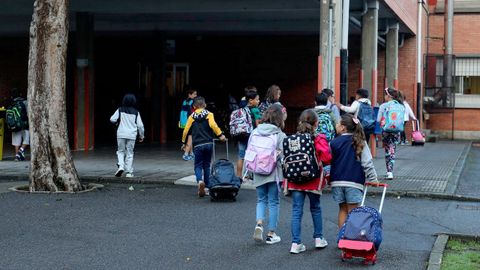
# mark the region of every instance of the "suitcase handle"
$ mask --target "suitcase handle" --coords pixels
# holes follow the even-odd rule
[[[412,130],[415,131],[419,131],[420,129],[419,125],[419,121],[417,120],[412,120]],[[416,126],[415,124],[416,122]]]
[[[381,200],[379,209],[379,213],[381,213],[383,206],[387,188],[389,185],[385,183],[370,182],[366,182],[361,204],[361,206],[364,206],[365,201],[367,192],[369,186],[372,187],[383,187],[382,197]]]
[[[214,162],[216,160],[216,156],[215,143],[217,141],[222,141],[219,139],[215,139],[217,138],[213,139],[213,158]],[[225,138],[226,149],[227,159],[228,161],[229,159],[229,153],[228,142],[228,138]]]

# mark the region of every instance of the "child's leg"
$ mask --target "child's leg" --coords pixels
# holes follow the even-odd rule
[[[346,203],[343,203],[339,204],[338,222],[338,225],[339,229],[342,227],[345,222],[348,212],[348,207]]]
[[[194,166],[194,170],[196,178],[197,183],[198,183],[203,180],[202,176],[203,172],[202,173],[203,167],[203,163],[202,146],[198,146],[193,149],[193,151],[195,155]]]
[[[193,154],[192,145],[192,135],[188,135],[187,139],[187,143],[185,147],[185,154],[189,155],[192,154]]]
[[[268,191],[268,197],[269,219],[268,228],[269,232],[268,235],[272,234],[276,231],[278,223],[279,211],[279,191],[276,182],[271,182],[266,184]]]
[[[119,169],[123,169],[125,168],[125,164],[126,146],[126,139],[118,138],[117,139],[117,154],[118,162],[117,164]]]
[[[298,191],[293,191],[291,192],[292,200],[292,214],[291,225],[292,243],[300,244],[301,242],[301,223],[303,215],[303,211],[304,203],[306,192]]]
[[[238,143],[238,158],[236,172],[238,177],[242,178],[243,176],[243,168],[245,153],[247,146],[247,142],[245,142],[241,140],[239,140]]]
[[[385,151],[385,159],[387,172],[393,172],[393,170],[395,158],[396,145],[399,139],[400,134],[396,133],[390,133],[384,132],[383,135],[383,140]]]
[[[133,160],[134,154],[135,140],[126,140],[126,154],[125,165],[125,169],[127,173],[133,173]]]
[[[309,192],[308,191],[308,195],[310,203],[310,211],[312,216],[312,220],[314,225],[314,231],[313,238],[322,238],[323,236],[323,228],[322,211],[320,203],[320,198],[322,197],[318,194],[316,194]]]
[[[203,155],[204,158],[202,167],[203,169],[204,179],[203,177],[206,186],[209,187],[209,181],[210,173],[211,167],[210,169],[212,156],[213,150],[213,145],[209,144],[211,145],[205,145],[205,149]]]
[[[256,189],[257,196],[256,213],[256,220],[257,224],[263,224],[266,215],[266,211],[268,200],[268,193],[267,184],[263,184],[265,185],[258,186]]]

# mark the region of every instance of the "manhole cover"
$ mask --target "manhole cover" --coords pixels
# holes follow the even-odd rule
[[[474,205],[457,205],[457,209],[466,210],[480,211],[480,206]]]

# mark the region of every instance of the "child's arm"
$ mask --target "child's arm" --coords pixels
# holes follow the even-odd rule
[[[112,123],[116,123],[118,121],[119,117],[119,111],[118,108],[112,116],[111,115],[110,122]]]
[[[323,164],[326,165],[330,164],[331,162],[332,157],[329,145],[324,134],[319,134],[315,139],[315,148],[317,155]]]
[[[140,142],[142,142],[144,139],[144,125],[139,112],[138,111],[137,122],[137,130],[138,128]]]
[[[186,139],[187,137],[192,124],[193,124],[193,117],[190,115],[188,118],[186,125],[183,131],[182,138],[182,143],[185,144],[186,144]]]
[[[361,164],[363,168],[365,175],[366,181],[372,182],[376,182],[378,181],[377,176],[376,170],[375,170],[373,161],[371,153],[367,143],[365,141],[363,150],[361,154]]]
[[[213,113],[209,113],[208,117],[208,122],[210,127],[213,131],[215,135],[219,137],[223,135],[223,133],[219,127],[218,126],[214,119],[214,117]]]
[[[352,106],[345,106],[340,104],[339,108],[344,111],[348,113],[352,113],[352,114],[356,112],[358,109],[359,105],[360,105],[358,101],[354,101],[351,105]]]

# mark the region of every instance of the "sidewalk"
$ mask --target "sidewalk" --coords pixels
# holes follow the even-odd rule
[[[443,141],[435,143],[428,143],[424,147],[398,146],[397,156],[394,173],[395,179],[387,182],[391,185],[388,191],[403,194],[454,195],[462,169],[471,146],[471,142],[455,141]],[[180,158],[182,153],[176,145],[137,145],[134,162],[136,177],[131,179],[114,177],[116,160],[115,149],[111,147],[98,149],[90,152],[74,152],[74,161],[81,178],[86,181],[105,182],[165,183],[171,183],[181,178],[185,178],[187,183],[194,184],[193,171],[193,161],[184,161]],[[8,158],[0,163],[0,180],[7,181],[28,180],[30,162],[17,162]],[[383,149],[378,149],[374,164],[380,179],[386,174]],[[236,160],[236,151],[231,144],[230,149],[230,159]],[[217,158],[226,156],[224,151],[219,151]]]

